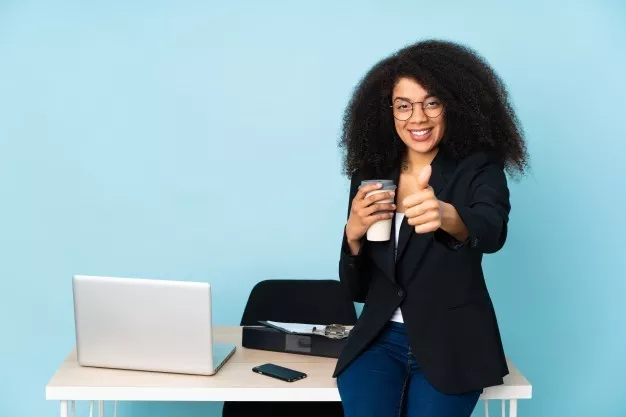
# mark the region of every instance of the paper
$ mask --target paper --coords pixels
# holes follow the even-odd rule
[[[261,321],[259,322],[269,327],[277,329],[284,332],[292,334],[317,335],[325,336],[326,337],[336,339],[347,338],[352,326],[347,327],[339,326],[341,331],[332,330],[332,326],[327,334],[327,325],[295,323],[290,323],[271,321]]]
[[[318,331],[316,332],[323,331],[326,325],[314,324],[290,323],[272,321],[261,321],[269,326],[288,333],[307,334],[315,334],[314,328]]]

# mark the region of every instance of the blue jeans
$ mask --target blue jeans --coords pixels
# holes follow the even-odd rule
[[[344,411],[346,417],[396,417],[400,416],[415,417],[470,417],[482,391],[475,391],[458,395],[446,395],[437,390],[425,379],[415,358],[410,352],[408,340],[402,323],[390,322],[374,342],[338,376],[337,383]]]

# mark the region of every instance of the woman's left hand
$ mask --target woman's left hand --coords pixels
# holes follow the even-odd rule
[[[416,233],[421,234],[437,231],[442,226],[442,204],[436,197],[433,189],[428,185],[433,168],[429,165],[422,170],[414,184],[415,191],[403,200],[403,204],[405,208],[405,216],[409,225],[414,226]]]

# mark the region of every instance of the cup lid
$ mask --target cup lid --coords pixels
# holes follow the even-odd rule
[[[389,185],[393,185],[394,183],[394,181],[389,179],[374,179],[370,180],[362,180],[360,185],[359,188],[366,185],[374,183],[380,183],[384,185],[382,186]]]
[[[392,184],[383,184],[382,188],[378,189],[381,190],[394,190],[398,187],[396,185]]]

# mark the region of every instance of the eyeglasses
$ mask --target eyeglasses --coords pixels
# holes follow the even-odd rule
[[[420,101],[412,102],[402,99],[396,99],[390,107],[393,108],[393,115],[397,120],[406,121],[412,117],[414,106],[416,104],[421,104],[421,107],[425,115],[429,118],[436,118],[443,112],[444,106],[440,99],[434,97],[430,97],[421,103]]]

